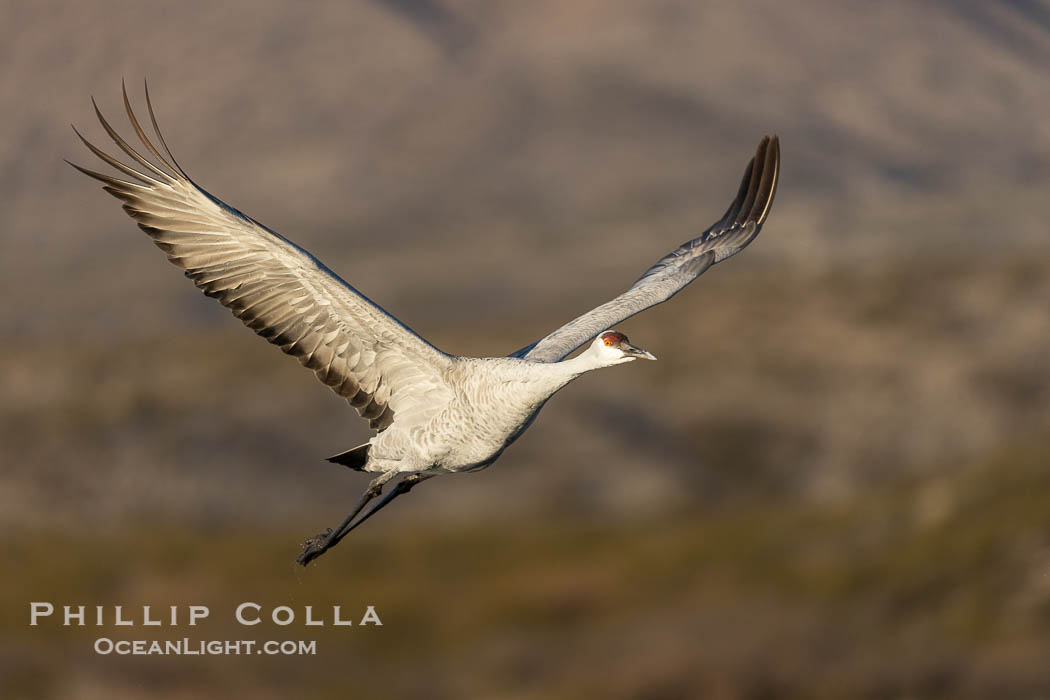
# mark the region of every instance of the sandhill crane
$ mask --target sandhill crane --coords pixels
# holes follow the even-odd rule
[[[656,360],[651,353],[633,345],[612,326],[673,296],[711,266],[739,252],[757,236],[770,211],[779,177],[779,139],[764,137],[746,169],[736,197],[723,216],[700,235],[661,258],[625,292],[505,358],[475,358],[450,355],[440,351],[335,274],[305,250],[200,188],[177,163],[158,128],[147,86],[145,97],[153,130],[165,157],[148,137],[133,112],[125,87],[122,95],[129,122],[154,162],[141,155],[110,126],[92,99],[95,112],[105,132],[138,167],[128,167],[74,132],[92,153],[130,179],[121,179],[73,165],[77,170],[104,183],[103,189],[124,202],[123,208],[203,293],[217,299],[256,333],[294,357],[367,419],[376,433],[367,443],[327,459],[353,469],[377,474],[345,519],[336,527],[307,540],[297,561],[304,566],[337,544],[347,534],[401,494],[435,475],[479,470],[490,465],[526,430],[549,397],[585,372],[641,359]],[[389,481],[400,479],[365,515],[355,519]],[[565,357],[590,341],[588,349],[570,360]]]

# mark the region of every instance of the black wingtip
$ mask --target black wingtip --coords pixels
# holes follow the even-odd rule
[[[742,181],[737,197],[723,218],[724,225],[743,226],[753,221],[757,227],[761,227],[769,213],[776,190],[779,177],[780,149],[778,136],[765,135],[759,143],[754,157],[750,160]]]
[[[63,158],[65,162],[78,171],[92,178],[104,183],[104,185],[111,186],[117,185],[121,182],[116,178],[85,168],[67,159]]]
[[[752,216],[758,226],[762,225],[770,212],[779,181],[780,165],[780,144],[778,135],[774,134],[771,138],[767,136],[764,141],[769,140],[766,144],[762,177],[758,187],[760,195],[756,197],[755,206]]]

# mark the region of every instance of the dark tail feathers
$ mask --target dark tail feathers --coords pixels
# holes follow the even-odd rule
[[[363,471],[367,461],[370,444],[367,443],[349,450],[327,458],[327,461],[345,466],[351,469],[359,471]]]

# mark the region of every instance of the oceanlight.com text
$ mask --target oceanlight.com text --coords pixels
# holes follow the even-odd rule
[[[94,651],[101,655],[169,655],[184,656],[207,655],[247,655],[254,654],[277,655],[316,655],[317,644],[315,640],[269,640],[261,642],[257,640],[194,640],[187,638],[176,640],[115,640],[105,637],[99,637],[94,644]]]

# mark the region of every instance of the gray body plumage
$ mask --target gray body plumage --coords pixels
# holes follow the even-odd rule
[[[146,97],[153,128],[166,157],[149,139],[133,113],[125,89],[123,102],[132,126],[153,162],[134,150],[94,108],[105,131],[137,167],[129,167],[78,136],[93,153],[128,178],[124,179],[73,166],[104,183],[104,189],[122,201],[124,209],[198,288],[227,307],[250,328],[313,371],[320,380],[356,408],[377,432],[367,445],[330,459],[360,469],[386,475],[450,473],[486,467],[522,432],[553,393],[584,372],[650,354],[626,344],[633,356],[609,354],[597,340],[587,351],[568,361],[565,357],[617,323],[676,294],[710,266],[738,252],[758,234],[768,214],[775,192],[779,169],[778,139],[764,138],[745,173],[736,199],[719,221],[657,262],[629,290],[506,358],[468,358],[449,355],[435,348],[323,265],[308,252],[198,187],[176,162],[159,132],[147,89]]]
[[[422,420],[401,425],[397,419],[392,427],[379,433],[370,441],[369,460],[364,469],[369,471],[428,472],[443,473],[474,470],[490,465],[524,429],[549,397],[578,375],[573,365],[536,363],[514,358],[475,358],[453,357],[444,373],[445,383],[450,389],[449,395]]]

